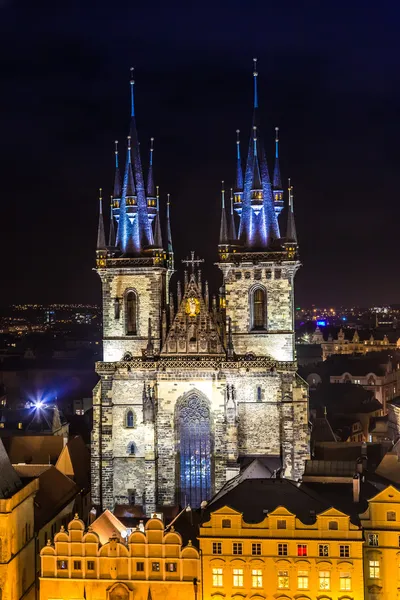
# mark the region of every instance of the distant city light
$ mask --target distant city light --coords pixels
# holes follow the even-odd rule
[[[342,318],[342,321],[347,321],[347,317],[346,316],[342,316],[341,320]]]
[[[34,404],[36,408],[36,409],[40,409],[44,407],[44,402],[41,400],[39,400],[34,403]]]
[[[316,322],[317,326],[321,327],[325,327],[327,324],[325,320],[317,320]]]

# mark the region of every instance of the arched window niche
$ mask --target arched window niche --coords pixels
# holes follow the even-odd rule
[[[137,297],[136,292],[132,290],[127,290],[125,297],[125,313],[126,335],[137,335]]]
[[[125,426],[129,428],[133,428],[135,424],[134,421],[134,414],[132,410],[128,410],[126,413],[125,418]]]
[[[137,449],[135,444],[132,440],[131,442],[129,442],[127,449],[128,454],[131,456],[135,456],[137,453]]]
[[[194,390],[181,398],[176,407],[176,429],[178,464],[178,485],[180,493],[178,500],[182,506],[200,507],[201,502],[211,497],[212,487],[212,441],[210,408],[208,400],[199,392]]]
[[[266,330],[267,328],[267,296],[265,288],[260,286],[256,286],[251,290],[250,295],[251,324],[251,330],[255,331]]]

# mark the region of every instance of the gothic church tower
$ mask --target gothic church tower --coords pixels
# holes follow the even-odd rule
[[[254,68],[254,106],[250,142],[243,174],[239,138],[237,144],[236,178],[227,213],[223,188],[218,266],[224,277],[220,299],[210,302],[207,281],[203,284],[198,260],[193,252],[182,284],[170,291],[170,278],[175,270],[167,200],[165,236],[161,234],[159,199],[153,176],[153,140],[151,144],[147,186],[144,181],[134,110],[134,82],[131,78],[131,121],[124,172],[121,180],[117,147],[114,193],[112,198],[109,241],[106,245],[101,202],[97,246],[97,271],[102,281],[103,301],[104,358],[95,366],[100,379],[94,391],[94,422],[92,436],[92,495],[94,504],[103,509],[123,505],[127,513],[149,515],[166,507],[190,505],[196,507],[208,499],[254,457],[260,457],[269,476],[301,477],[309,449],[307,387],[297,375],[294,346],[293,297],[294,276],[299,266],[292,193],[289,185],[288,222],[285,235],[281,237],[278,219],[283,204],[277,147],[273,181],[271,185],[259,123],[257,72]]]

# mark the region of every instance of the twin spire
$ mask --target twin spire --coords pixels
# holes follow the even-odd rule
[[[269,174],[265,150],[260,133],[259,101],[257,59],[253,59],[254,64],[253,73],[253,113],[251,133],[245,169],[243,174],[241,156],[239,130],[236,131],[236,160],[235,185],[231,198],[231,218],[228,227],[228,233],[224,235],[225,230],[226,216],[224,201],[221,215],[220,236],[219,245],[226,245],[228,241],[237,240],[246,249],[262,250],[268,248],[274,240],[281,239],[278,217],[283,207],[283,194],[279,162],[279,128],[275,127],[275,162],[272,183]],[[240,220],[237,236],[233,208]],[[294,227],[294,214],[292,205],[290,219],[293,223],[292,232]]]
[[[110,230],[108,247],[115,251],[119,250],[123,256],[139,256],[147,248],[157,250],[163,250],[160,216],[160,202],[158,186],[156,191],[153,168],[154,138],[150,138],[150,154],[147,181],[145,185],[136,125],[135,104],[135,90],[134,71],[132,67],[130,79],[130,128],[127,140],[125,168],[121,178],[118,142],[115,142],[115,171],[113,192],[110,209]],[[169,219],[169,201],[168,199],[167,214],[167,236],[168,252],[173,254],[171,230]],[[104,224],[100,224],[103,218],[102,213],[99,220],[99,232],[101,228],[104,232]],[[114,218],[117,223],[117,231],[115,235]],[[98,238],[98,250],[99,246],[100,232]]]

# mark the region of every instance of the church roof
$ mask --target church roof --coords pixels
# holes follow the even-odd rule
[[[2,440],[0,438],[0,499],[5,499],[9,498],[22,488],[22,482],[12,465],[3,444]]]
[[[178,308],[172,324],[169,331],[161,354],[185,355],[190,354],[223,354],[224,350],[216,320],[213,315],[208,309],[204,300],[202,292],[194,274],[192,274],[185,288],[183,297]]]

